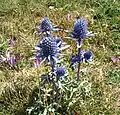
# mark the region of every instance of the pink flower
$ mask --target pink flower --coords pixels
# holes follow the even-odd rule
[[[116,57],[112,57],[111,59],[113,62],[113,63],[117,64],[120,60],[120,58]]]
[[[9,43],[12,48],[15,44],[15,40],[16,42],[15,38],[13,39],[9,39]]]
[[[73,17],[71,13],[68,13],[65,17],[67,21],[69,21],[73,19]]]
[[[10,66],[14,66],[16,63],[16,59],[15,55],[13,55],[9,52],[8,51],[4,57],[2,54],[0,59],[1,61],[0,60],[1,63],[4,62],[10,65]]]
[[[33,65],[35,68],[39,67],[41,60],[40,59],[36,59]]]

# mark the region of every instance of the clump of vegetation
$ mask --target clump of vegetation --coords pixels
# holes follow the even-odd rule
[[[35,114],[33,115],[44,114],[53,114],[57,113],[62,114],[68,114],[73,113],[73,114],[77,113],[77,111],[73,109],[76,103],[83,97],[90,94],[86,94],[90,91],[91,87],[90,83],[87,81],[79,82],[80,78],[79,74],[81,69],[80,68],[80,63],[83,62],[88,62],[92,59],[92,55],[93,56],[91,51],[82,51],[81,48],[82,43],[84,38],[90,36],[94,36],[88,32],[87,21],[82,18],[77,19],[77,20],[74,25],[74,29],[72,33],[72,38],[77,40],[78,44],[78,53],[76,56],[72,56],[72,66],[76,63],[78,62],[77,83],[74,79],[70,79],[68,75],[65,75],[66,71],[61,62],[62,57],[60,57],[61,50],[68,48],[69,48],[69,45],[63,46],[63,42],[61,38],[60,37],[56,37],[54,38],[52,34],[52,31],[63,30],[58,28],[57,29],[53,27],[50,21],[47,17],[45,17],[42,22],[40,26],[39,35],[43,33],[45,33],[45,37],[42,38],[39,44],[36,48],[37,52],[36,57],[36,65],[38,66],[42,64],[45,62],[50,63],[50,65],[51,71],[47,72],[47,74],[44,74],[40,76],[41,81],[40,82],[38,88],[38,97],[33,101],[34,105],[28,109],[27,110],[30,115]],[[39,64],[38,62],[39,59]],[[61,65],[63,66],[58,66]]]

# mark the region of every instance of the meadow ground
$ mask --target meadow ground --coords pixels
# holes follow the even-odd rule
[[[81,81],[86,79],[92,84],[91,91],[92,93],[88,100],[83,102],[82,104],[77,104],[75,108],[78,112],[79,115],[120,115],[120,32],[120,4],[119,0],[8,0],[0,0],[0,55],[4,55],[7,50],[12,52],[17,55],[21,55],[15,68],[11,68],[6,64],[1,63],[0,66],[0,115],[26,115],[26,109],[28,105],[30,96],[33,90],[38,84],[38,78],[39,74],[46,72],[47,68],[43,66],[36,69],[37,68],[32,67],[33,61],[31,58],[34,54],[33,50],[35,46],[39,41],[38,37],[36,33],[36,26],[40,24],[43,17],[48,16],[52,23],[60,27],[71,31],[76,17],[81,16],[87,18],[89,22],[89,30],[97,34],[93,37],[85,40],[82,48],[85,49],[92,50],[94,54],[94,59],[92,64],[82,64],[81,66],[82,70],[81,75]],[[72,41],[65,38],[67,34],[63,32],[58,32],[54,34],[61,36],[64,41],[68,43],[71,47],[65,51],[68,55],[63,61],[67,68],[69,72],[69,76],[74,79],[76,77],[75,74],[76,72],[71,70],[69,67],[69,59],[70,55],[76,53],[76,44]],[[14,38],[16,39],[15,46],[10,48],[8,40]],[[110,58],[117,57],[119,61],[115,62]]]

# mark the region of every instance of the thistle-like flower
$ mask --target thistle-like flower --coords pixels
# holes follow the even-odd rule
[[[80,62],[80,60],[81,60],[79,55],[73,55],[71,58],[71,62],[73,63]]]
[[[40,49],[38,50],[40,54],[40,56],[39,54],[40,58],[45,59],[49,61],[55,58],[56,56],[59,52],[58,46],[57,45],[53,38],[49,37],[44,37],[40,43],[39,46]]]
[[[57,80],[58,80],[67,73],[66,72],[66,71],[64,67],[58,67],[56,70],[56,76]]]
[[[82,52],[78,55],[77,53],[77,55],[73,55],[71,59],[71,66],[75,64],[75,63],[84,62],[88,63],[92,61],[93,57],[93,53],[90,51],[80,51]]]
[[[81,39],[92,36],[95,34],[91,34],[88,30],[88,24],[87,20],[83,19],[84,18],[79,18],[79,20],[78,18],[74,24],[74,28],[72,34],[72,38],[79,39]]]
[[[39,29],[39,34],[44,33],[42,32],[55,31],[61,30],[59,28],[55,28],[51,23],[48,17],[44,17],[46,18],[43,18],[42,22],[39,27],[40,31]]]
[[[82,62],[91,62],[93,58],[93,53],[90,51],[86,51],[83,53]]]
[[[73,61],[72,64],[72,66],[75,60],[75,63],[78,62],[78,67],[77,78],[79,81],[80,77],[80,73],[79,75],[80,71],[80,62],[84,60],[86,61],[89,59],[85,56],[87,56],[91,54],[90,52],[85,52],[87,53],[82,54],[81,48],[84,38],[92,36],[94,36],[94,34],[91,34],[88,30],[88,24],[87,20],[86,20],[82,18],[78,18],[74,24],[73,31],[72,33],[71,31],[72,37],[73,38],[78,41],[77,42],[78,53],[75,57],[74,55],[71,60]]]
[[[41,43],[36,47],[37,52],[36,59],[39,59],[44,60],[40,62],[44,62],[45,61],[50,62],[54,60],[57,62],[57,57],[60,53],[60,51],[66,48],[67,48],[69,47],[69,45],[66,47],[65,45],[65,48],[64,47],[60,47],[60,46],[62,43],[60,40],[58,43],[57,39],[56,39],[50,37],[46,37],[42,38],[43,39],[39,42]]]

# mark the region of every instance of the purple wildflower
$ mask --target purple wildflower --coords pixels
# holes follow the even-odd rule
[[[120,61],[120,58],[116,57],[112,57],[111,59],[115,65],[116,64]]]
[[[10,63],[9,64],[13,66],[16,64],[16,59],[14,55],[11,55],[10,59]]]
[[[9,39],[9,43],[12,48],[14,46],[16,41],[15,38],[13,39]]]
[[[15,55],[10,54],[10,52],[7,52],[5,57],[1,55],[0,63],[1,61],[1,63],[4,62],[10,65],[10,66],[14,66],[16,63],[16,59]]]

